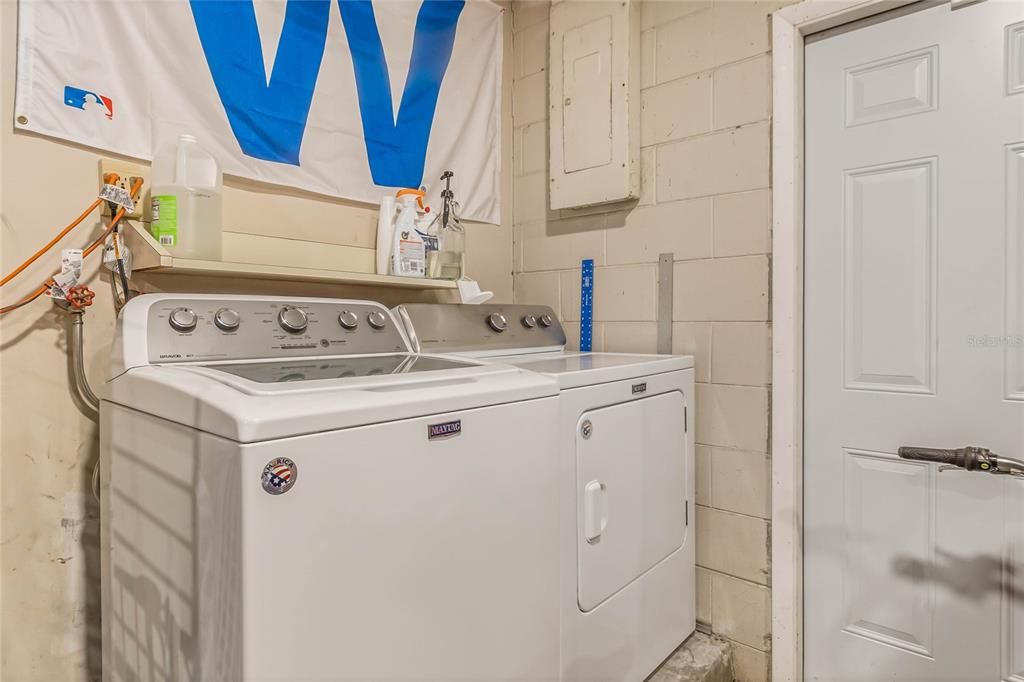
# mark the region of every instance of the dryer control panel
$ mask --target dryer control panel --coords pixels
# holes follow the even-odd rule
[[[279,297],[172,295],[140,295],[122,312],[122,344],[139,344],[144,340],[148,364],[218,360],[269,359],[294,357],[409,352],[409,347],[402,331],[384,306],[370,301],[289,298]],[[142,329],[135,325],[144,320]]]
[[[436,353],[479,351],[502,351],[552,348],[561,348],[566,342],[564,331],[554,311],[549,306],[537,305],[486,304],[480,305],[425,303],[399,305],[394,311],[398,320],[404,327],[416,351]]]

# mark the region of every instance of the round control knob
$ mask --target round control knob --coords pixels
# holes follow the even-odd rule
[[[523,326],[531,329],[535,327],[537,322],[536,318],[533,314],[528,314],[523,316],[521,321]]]
[[[305,312],[299,308],[291,306],[283,306],[277,316],[280,327],[284,330],[291,333],[298,333],[302,332],[306,329],[308,322],[308,318]]]
[[[354,330],[358,325],[358,318],[355,313],[346,310],[339,313],[338,320],[340,326],[347,330]]]
[[[507,320],[501,313],[491,313],[487,319],[488,324],[495,332],[502,333],[507,327]]]
[[[379,311],[372,311],[367,314],[367,321],[372,328],[379,330],[384,328],[386,324],[386,318],[385,314]]]
[[[540,316],[539,321],[542,327],[549,327],[552,325],[553,321],[552,317],[547,314],[543,314],[545,315]]]
[[[225,332],[232,332],[237,330],[240,325],[240,315],[235,311],[228,308],[221,308],[215,313],[214,320],[216,327]]]
[[[189,332],[195,329],[198,319],[196,313],[191,309],[184,307],[180,307],[173,310],[169,317],[169,323],[172,328],[180,332]]]

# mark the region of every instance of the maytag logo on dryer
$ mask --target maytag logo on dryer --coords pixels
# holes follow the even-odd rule
[[[428,440],[434,440],[454,437],[460,435],[462,430],[461,419],[451,421],[428,425]]]
[[[647,389],[647,385],[646,381],[641,383],[633,384],[632,387],[632,394],[635,395],[646,393]]]

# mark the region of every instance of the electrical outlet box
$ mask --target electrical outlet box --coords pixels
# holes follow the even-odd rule
[[[101,159],[99,166],[99,187],[104,184],[103,177],[109,173],[117,173],[120,177],[116,184],[126,190],[130,191],[132,177],[143,177],[144,184],[135,199],[135,211],[125,214],[127,219],[150,221],[150,167],[127,162],[110,159]],[[108,206],[104,202],[103,213],[106,217],[111,215]]]

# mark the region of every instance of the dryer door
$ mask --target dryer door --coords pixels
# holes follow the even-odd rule
[[[683,545],[686,538],[686,478],[684,397],[678,391],[585,412],[579,419],[576,433],[578,532],[578,603],[582,612],[590,611],[638,578]]]

